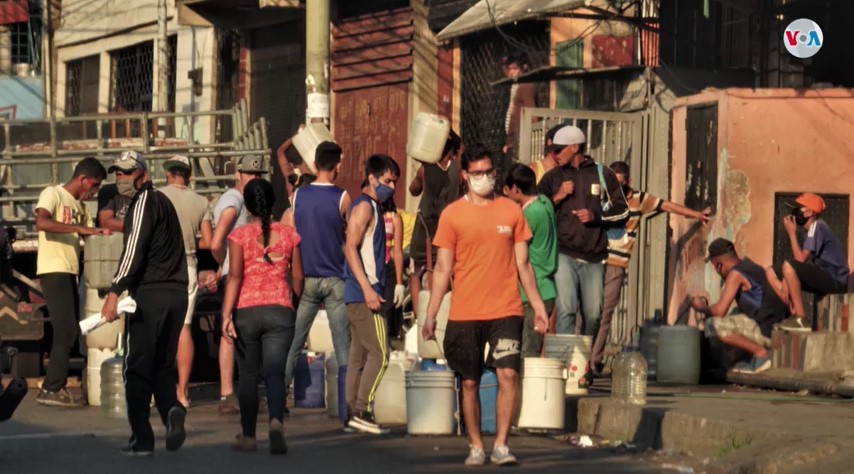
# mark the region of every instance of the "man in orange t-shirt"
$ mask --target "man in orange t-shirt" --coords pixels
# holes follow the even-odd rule
[[[433,279],[433,285],[422,335],[426,339],[434,338],[437,313],[453,272],[454,286],[448,323],[443,344],[444,355],[449,365],[462,379],[462,410],[471,450],[465,464],[470,466],[483,465],[486,459],[480,432],[479,382],[485,366],[495,370],[499,386],[496,407],[496,441],[491,457],[492,463],[501,465],[516,464],[516,458],[508,451],[507,442],[513,412],[516,406],[518,375],[521,362],[521,343],[523,323],[523,310],[517,282],[521,283],[535,314],[535,331],[544,333],[548,325],[546,310],[537,288],[534,273],[528,259],[528,244],[531,234],[520,207],[507,198],[494,196],[495,170],[490,152],[480,144],[465,150],[461,162],[463,177],[469,186],[467,194],[447,207],[442,213],[433,243],[439,248]],[[484,352],[487,342],[490,349],[484,362]]]

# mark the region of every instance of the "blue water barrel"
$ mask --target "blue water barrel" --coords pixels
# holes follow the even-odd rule
[[[498,383],[496,374],[490,370],[486,370],[483,375],[480,382],[479,394],[481,409],[480,411],[481,415],[481,432],[484,434],[492,434],[496,433],[496,407],[498,391]]]
[[[445,364],[439,364],[433,359],[423,359],[420,364],[420,371],[447,371],[451,369]]]
[[[298,359],[294,375],[294,391],[295,407],[300,408],[321,408],[325,407],[325,386],[324,369],[325,357],[321,354],[309,360],[306,354],[302,353]]]

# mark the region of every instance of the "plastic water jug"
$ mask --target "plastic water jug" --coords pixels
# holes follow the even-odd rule
[[[89,349],[109,349],[114,351],[117,347],[116,343],[117,337],[124,330],[124,326],[125,313],[119,313],[119,319],[110,323],[105,324],[86,335],[86,347]],[[81,320],[93,314],[100,313],[105,300],[105,298],[100,298],[99,290],[86,286],[85,291],[84,311],[80,314]]]
[[[612,382],[611,393],[611,400],[622,403],[628,398],[625,381],[625,370],[628,353],[624,350],[616,355],[612,363],[611,370],[611,378]]]
[[[443,346],[444,336],[448,321],[452,292],[448,292],[443,298],[437,317],[435,333],[435,340],[425,341],[421,335],[426,318],[427,307],[430,297],[430,292],[426,290],[422,290],[419,294],[418,305],[416,309],[417,323],[418,351],[418,355],[425,359],[443,359],[444,355]]]
[[[89,348],[87,352],[87,362],[85,379],[86,383],[86,397],[88,405],[93,406],[101,406],[101,372],[103,363],[107,360],[116,356],[116,351],[112,349],[101,349]]]
[[[447,118],[437,115],[421,112],[416,115],[409,132],[407,143],[407,155],[413,159],[427,163],[438,163],[442,158],[442,153],[450,132],[450,123]]]
[[[324,141],[335,142],[334,138],[325,125],[320,123],[312,123],[306,125],[293,139],[293,144],[301,156],[306,165],[314,172],[316,172],[315,163],[315,152],[318,145]]]
[[[655,379],[657,368],[657,355],[659,343],[660,325],[650,322],[648,322],[640,328],[640,349],[642,354],[646,360],[648,365],[648,378]]]
[[[626,397],[625,402],[632,405],[645,405],[646,401],[647,369],[647,364],[642,354],[638,351],[633,351],[628,353],[623,366],[622,374],[626,385]]]
[[[101,366],[100,383],[100,404],[102,409],[109,418],[125,418],[127,410],[123,372],[123,354],[122,345],[119,343],[119,348],[116,353],[117,355],[104,361]],[[121,334],[118,339],[121,340]]]
[[[123,233],[112,233],[108,235],[93,235],[85,239],[84,250],[84,277],[87,287],[91,289],[104,289],[110,287],[117,268],[123,249]]]

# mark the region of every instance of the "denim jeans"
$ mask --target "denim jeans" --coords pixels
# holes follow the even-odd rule
[[[601,315],[604,295],[604,274],[605,266],[604,262],[593,263],[582,261],[570,256],[561,253],[558,257],[558,267],[555,276],[555,281],[557,289],[556,308],[557,317],[556,326],[556,334],[576,334],[576,317],[580,308],[583,312],[584,318],[580,334],[594,336],[598,333],[598,326]]]
[[[314,321],[319,310],[320,304],[324,304],[329,322],[336,359],[339,367],[347,366],[350,347],[350,331],[344,301],[344,283],[342,279],[333,277],[317,278],[308,276],[305,281],[303,293],[296,314],[296,325],[294,339],[287,357],[286,375],[285,382],[287,387],[292,383],[297,360],[306,342],[310,328]]]
[[[276,305],[267,305],[236,310],[234,321],[235,327],[238,337],[235,344],[239,375],[238,397],[240,407],[242,434],[247,437],[255,437],[258,409],[258,387],[262,366],[265,383],[270,420],[275,419],[283,421],[286,397],[284,379],[286,357],[294,335],[294,314],[292,309]]]

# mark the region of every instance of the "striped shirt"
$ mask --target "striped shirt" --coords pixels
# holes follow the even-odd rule
[[[653,214],[661,212],[663,200],[650,194],[640,191],[631,191],[631,195],[626,197],[629,211],[629,217],[625,224],[626,232],[620,240],[609,240],[607,265],[610,265],[628,269],[632,251],[637,237],[637,233],[641,217],[648,214]]]

